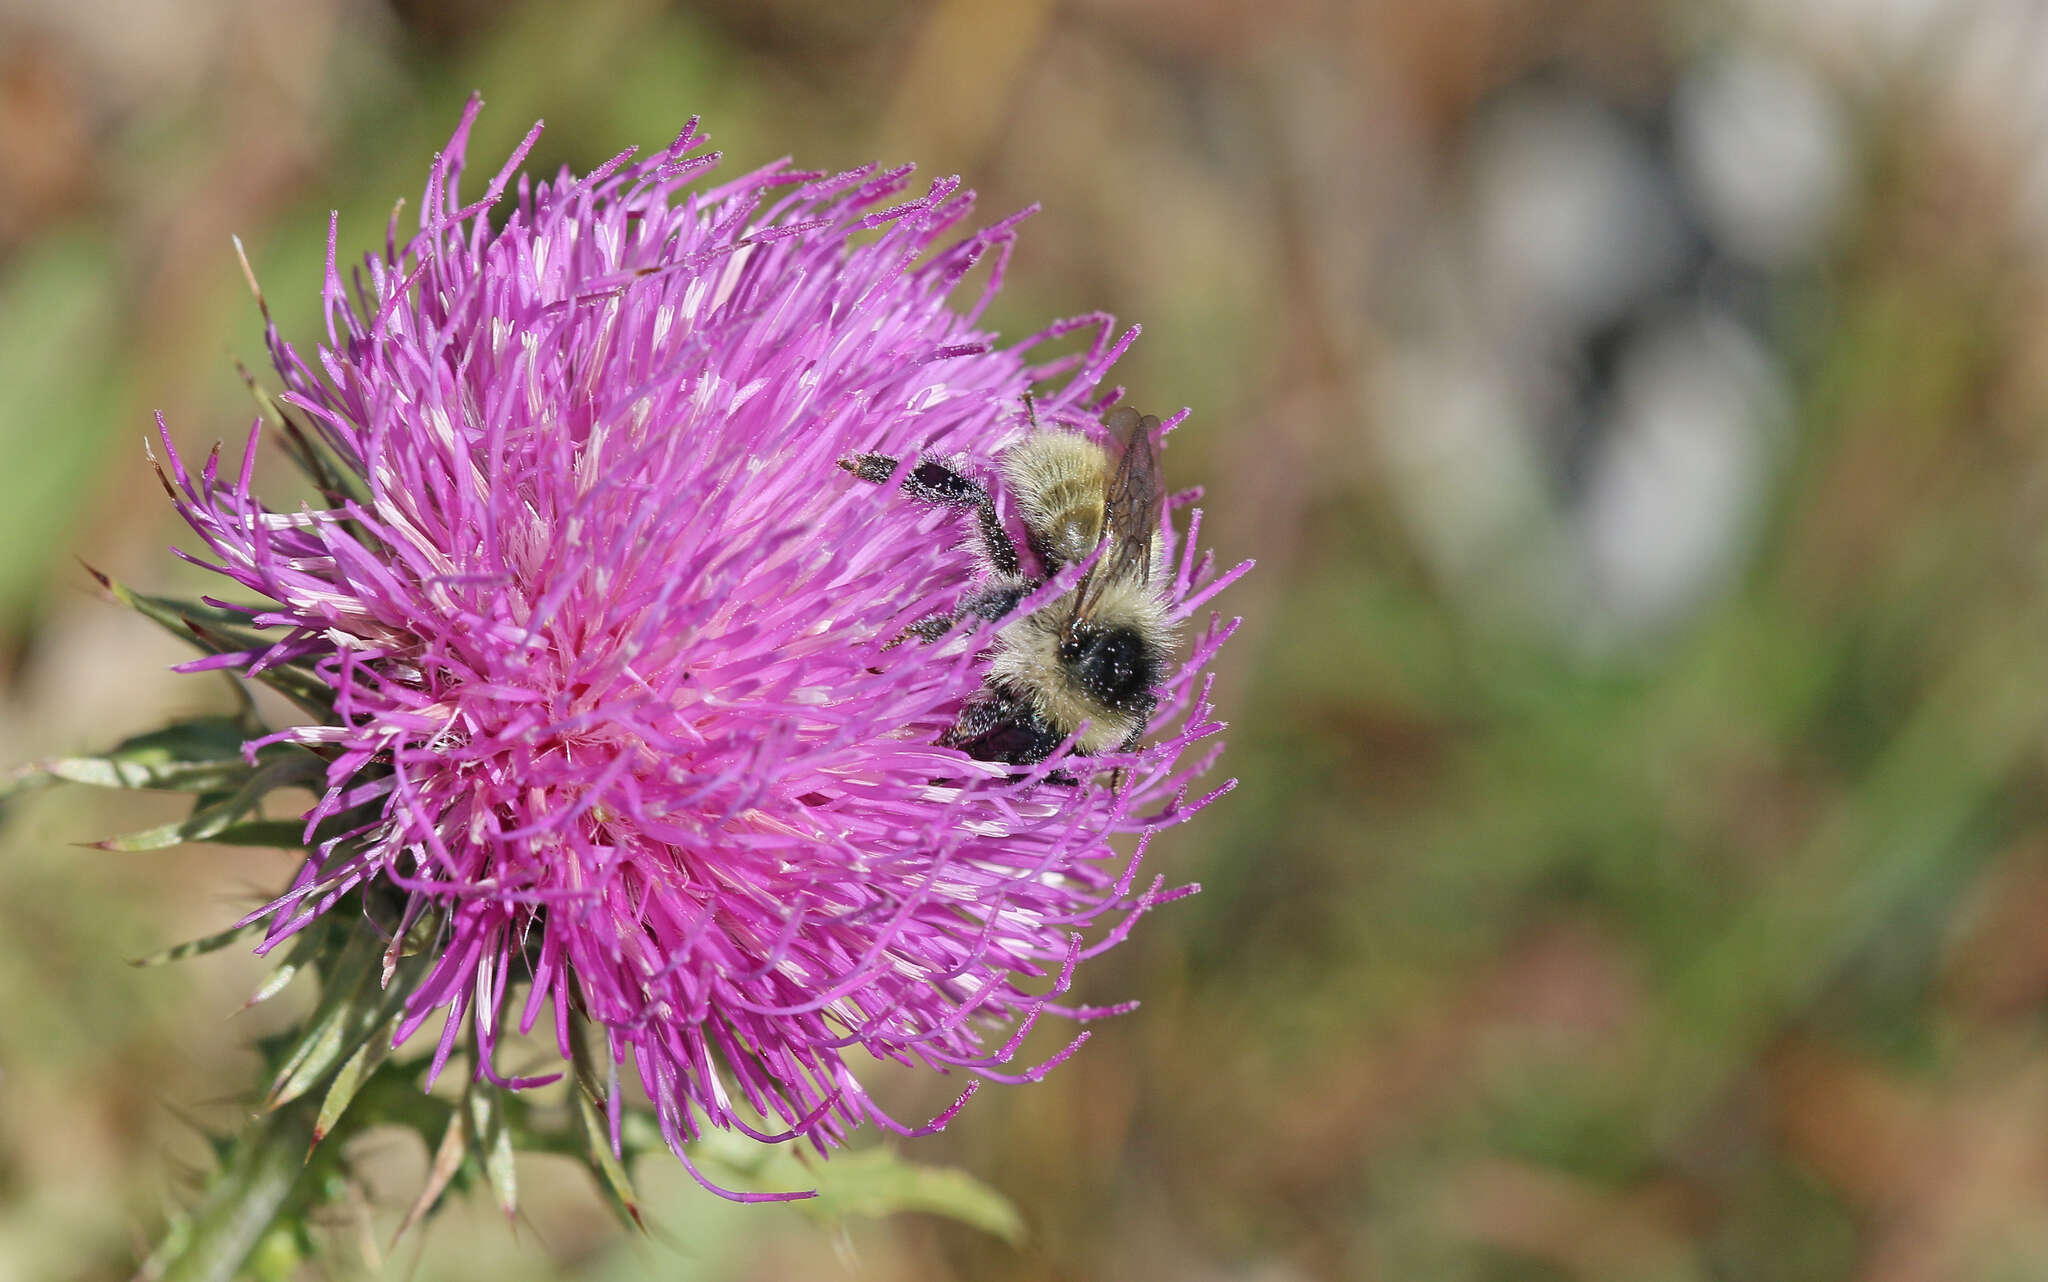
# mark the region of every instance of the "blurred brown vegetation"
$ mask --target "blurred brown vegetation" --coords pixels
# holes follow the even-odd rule
[[[1019,1201],[1034,1232],[1023,1251],[915,1217],[826,1234],[790,1212],[719,1204],[649,1165],[654,1241],[625,1241],[572,1173],[532,1160],[524,1224],[464,1205],[397,1249],[389,1275],[437,1278],[1331,1279],[1927,1282],[2048,1276],[2048,829],[2041,728],[2048,701],[2048,394],[2043,327],[2040,19],[1999,3],[1702,6],[1536,0],[1125,0],[500,3],[10,0],[0,8],[0,749],[9,761],[98,744],[217,699],[217,687],[166,673],[175,646],[93,595],[72,554],[141,584],[185,582],[164,549],[178,537],[137,445],[154,409],[199,449],[249,420],[232,359],[260,367],[257,323],[228,242],[241,235],[288,334],[311,335],[326,210],[341,210],[344,246],[368,247],[397,195],[413,197],[465,94],[483,91],[480,158],[547,118],[535,168],[589,164],[701,113],[733,172],[787,153],[818,167],[904,159],[969,177],[990,216],[1039,200],[995,322],[1014,336],[1049,316],[1106,307],[1147,327],[1120,374],[1142,404],[1196,408],[1166,460],[1177,482],[1208,485],[1208,540],[1261,566],[1223,602],[1247,620],[1223,667],[1237,793],[1168,844],[1162,866],[1206,885],[1084,973],[1087,1000],[1145,999],[1041,1086],[988,1092],[917,1157],[963,1165]],[[1588,519],[1571,457],[1614,458],[1572,396],[1605,404],[1597,351],[1533,431],[1451,432],[1465,367],[1436,353],[1451,330],[1476,350],[1563,339],[1464,315],[1502,279],[1450,247],[1490,182],[1485,139],[1530,85],[1627,122],[1653,156],[1688,70],[1735,49],[1765,51],[1834,103],[1840,203],[1805,259],[1758,274],[1741,317],[1769,392],[1738,403],[1769,423],[1714,518],[1716,560],[1650,615],[1574,590],[1574,539],[1617,566],[1696,506],[1682,466],[1619,534]],[[0,1278],[126,1277],[251,1070],[243,1045],[277,1016],[226,1021],[254,980],[232,957],[134,972],[122,960],[219,926],[286,873],[279,856],[243,850],[112,856],[72,846],[167,814],[129,799],[56,791],[11,808],[0,851]],[[369,1150],[359,1213],[332,1226],[347,1255],[377,1259],[425,1161],[398,1143]],[[1498,501],[1497,466],[1538,464],[1521,508]],[[1510,243],[1547,208],[1510,199],[1496,214]]]

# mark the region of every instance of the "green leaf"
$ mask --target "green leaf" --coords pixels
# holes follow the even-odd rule
[[[206,840],[219,845],[286,848],[298,848],[304,845],[304,823],[297,820],[261,820],[236,823],[211,834]]]
[[[285,952],[272,971],[244,1003],[244,1010],[268,1000],[282,990],[299,971],[309,964],[322,952],[330,936],[335,933],[333,922],[322,920],[292,936]]]
[[[323,997],[278,1069],[269,1096],[269,1107],[277,1108],[316,1087],[330,1069],[355,1052],[387,1018],[386,1001],[402,1001],[403,991],[394,986],[390,994],[380,991],[374,982],[381,941],[366,927],[357,928],[330,969],[323,974]]]
[[[371,1075],[375,1073],[391,1050],[393,1037],[400,1021],[400,1012],[393,1011],[352,1054],[336,1074],[323,1099],[315,1126],[314,1139],[316,1143],[332,1132]]]
[[[119,602],[134,609],[185,642],[211,654],[268,649],[277,639],[249,626],[248,615],[199,602],[139,593],[96,569],[87,567],[103,588]],[[286,663],[249,675],[270,686],[316,719],[327,721],[333,717],[333,692],[314,672]]]
[[[237,719],[210,717],[185,721],[125,741],[105,753],[54,759],[17,768],[0,782],[0,796],[50,782],[65,781],[110,788],[205,792],[237,788],[256,770],[242,757],[242,743],[251,736]]]
[[[491,1186],[501,1210],[509,1217],[517,1213],[517,1193],[512,1136],[500,1090],[480,1077],[473,1077],[464,1095],[473,1151]]]
[[[626,1227],[644,1230],[645,1226],[639,1211],[639,1201],[624,1165],[612,1150],[607,1118],[602,1108],[581,1090],[574,1092],[583,1144],[582,1156],[614,1212]]]
[[[712,1131],[691,1147],[692,1159],[716,1178],[752,1192],[813,1188],[817,1196],[791,1205],[820,1223],[834,1226],[852,1216],[880,1217],[905,1212],[919,1212],[943,1216],[982,1230],[1015,1245],[1023,1243],[1027,1230],[1020,1212],[1009,1199],[959,1168],[929,1166],[910,1161],[888,1146],[837,1152],[828,1160],[816,1160],[793,1144],[762,1144],[732,1132]]]
[[[796,1152],[790,1152],[791,1166],[808,1167],[818,1189],[818,1198],[795,1205],[805,1214],[829,1224],[857,1215],[877,1217],[904,1212],[921,1212],[943,1216],[980,1229],[1014,1245],[1022,1245],[1027,1231],[1019,1209],[1007,1198],[962,1169],[913,1163],[888,1147],[837,1153],[828,1161],[805,1163]]]
[[[152,967],[217,951],[244,939],[260,934],[264,928],[260,922],[234,927],[216,934],[185,942],[151,955],[130,962],[137,967]]]
[[[119,602],[137,611],[187,642],[192,641],[191,628],[195,624],[210,627],[221,633],[243,630],[253,638],[261,638],[250,626],[248,614],[201,602],[140,593],[89,565],[88,572]]]
[[[285,987],[301,968],[302,964],[288,960],[274,969],[244,1003],[243,1010],[258,1005],[272,998]]]
[[[467,1123],[462,1109],[455,1109],[450,1111],[442,1138],[436,1149],[422,1190],[394,1233],[392,1242],[393,1248],[415,1224],[431,1211],[460,1170],[469,1151]]]
[[[236,821],[254,809],[264,796],[275,789],[310,782],[319,777],[324,767],[318,758],[309,753],[292,755],[266,766],[247,777],[238,789],[224,800],[202,805],[185,819],[94,843],[97,848],[124,853],[166,848],[189,842],[212,840],[236,827]],[[297,844],[295,829],[291,842],[276,842],[268,839],[269,827],[259,829],[266,837],[262,844]]]
[[[572,1093],[577,1108],[581,1146],[580,1155],[613,1210],[625,1226],[644,1230],[637,1198],[624,1164],[612,1148],[609,1124],[603,1105],[608,1087],[599,1074],[589,1045],[590,1028],[581,1020],[570,1040],[576,1088]]]
[[[273,1231],[273,1224],[295,1197],[304,1175],[313,1112],[301,1105],[272,1113],[247,1129],[227,1152],[200,1205],[176,1227],[138,1275],[167,1282],[230,1282],[242,1274],[252,1254]]]
[[[235,719],[247,738],[261,737],[267,729],[253,697],[244,680],[236,672],[224,671],[219,674],[228,688],[236,708]]]

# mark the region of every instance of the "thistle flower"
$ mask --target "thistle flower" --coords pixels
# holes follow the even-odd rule
[[[512,183],[539,125],[472,203],[457,196],[475,100],[427,180],[417,235],[388,241],[346,285],[330,220],[322,343],[309,361],[266,320],[286,444],[319,484],[321,505],[274,509],[251,492],[261,419],[235,476],[183,464],[159,423],[174,500],[221,572],[261,602],[219,603],[262,639],[186,666],[308,674],[333,716],[269,736],[319,753],[325,789],[304,817],[309,856],[287,892],[259,911],[267,951],[342,903],[387,904],[393,939],[432,935],[432,959],[405,999],[396,1041],[440,1017],[434,1075],[471,1028],[481,1076],[506,1087],[493,1053],[505,1030],[548,1020],[566,1058],[575,1020],[592,1021],[608,1046],[614,1143],[621,1066],[631,1065],[677,1154],[705,1125],[829,1148],[864,1120],[908,1134],[865,1093],[849,1051],[966,1074],[969,1089],[928,1127],[943,1125],[981,1080],[1035,1079],[1086,1038],[1034,1065],[1015,1062],[1025,1034],[1046,1013],[1082,1021],[1110,1012],[1065,1004],[1075,964],[1118,942],[1143,911],[1184,891],[1138,875],[1151,835],[1199,810],[1188,789],[1216,752],[1203,669],[1231,627],[1212,618],[1162,692],[1150,746],[1089,761],[1078,785],[1051,779],[1065,753],[1021,775],[936,744],[984,678],[974,633],[940,646],[892,645],[910,622],[956,603],[986,571],[953,515],[850,477],[837,461],[855,451],[940,455],[982,472],[1024,428],[1024,397],[1036,387],[1038,417],[1098,432],[1105,373],[1132,340],[1103,315],[1062,322],[1006,348],[980,327],[1023,214],[948,241],[973,201],[950,177],[907,199],[909,169],[819,175],[775,165],[702,191],[697,122],[651,159],[625,152],[586,176]],[[1161,533],[1175,618],[1187,619],[1228,580],[1171,527],[1194,494],[1174,495]],[[1042,343],[1082,330],[1087,350],[1033,361]],[[953,297],[984,259],[988,281],[964,308]]]

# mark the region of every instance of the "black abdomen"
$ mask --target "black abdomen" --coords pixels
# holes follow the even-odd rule
[[[1039,715],[1032,700],[992,687],[966,705],[955,725],[938,741],[943,745],[959,747],[974,759],[1018,765],[1030,765],[1047,759],[1065,739],[1066,735]]]

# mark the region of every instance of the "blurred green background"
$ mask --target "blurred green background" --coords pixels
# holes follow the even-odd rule
[[[2048,226],[2048,22],[2028,3],[1294,0],[711,0],[698,4],[371,0],[8,1],[0,25],[0,760],[83,749],[220,701],[218,685],[167,673],[176,645],[95,595],[73,554],[142,586],[191,583],[164,551],[179,536],[139,446],[155,409],[189,449],[240,436],[252,415],[232,359],[261,368],[257,321],[228,242],[240,234],[288,335],[311,340],[327,209],[340,208],[346,252],[378,244],[392,199],[416,194],[468,91],[485,94],[475,170],[545,116],[535,167],[587,166],[702,114],[732,173],[787,153],[820,168],[909,159],[977,186],[989,218],[1038,200],[995,320],[1013,338],[1052,316],[1106,307],[1147,327],[1119,374],[1143,406],[1196,410],[1166,458],[1174,483],[1208,485],[1208,541],[1261,567],[1222,601],[1247,621],[1220,666],[1238,792],[1164,845],[1159,868],[1206,885],[1081,974],[1085,1001],[1145,1000],[1040,1086],[988,1091],[915,1157],[963,1166],[1016,1199],[1032,1228],[1022,1249],[916,1216],[825,1232],[790,1211],[719,1204],[663,1162],[642,1170],[655,1237],[627,1241],[569,1167],[530,1159],[520,1224],[465,1202],[386,1253],[426,1162],[406,1141],[366,1142],[358,1203],[330,1226],[347,1256],[427,1279],[781,1278],[1881,1282],[2048,1277],[2048,761],[2048,386],[2041,268]],[[74,845],[168,817],[174,803],[71,790],[12,806],[0,835],[0,1279],[125,1278],[206,1159],[198,1127],[230,1124],[271,1011],[230,1019],[258,972],[234,956],[139,972],[123,961],[224,924],[287,874],[281,855],[206,849],[112,856]]]

